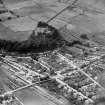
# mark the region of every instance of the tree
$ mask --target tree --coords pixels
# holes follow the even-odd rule
[[[85,40],[89,40],[87,34],[81,34],[80,38],[84,39]]]

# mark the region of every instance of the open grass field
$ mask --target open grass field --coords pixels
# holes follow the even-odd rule
[[[36,26],[38,21],[46,21],[52,17],[57,13],[68,5],[68,4],[61,3],[55,2],[58,0],[52,0],[54,1],[48,0],[43,0],[45,1],[37,0],[4,0],[4,2],[8,8],[12,10],[17,14],[23,17],[21,17],[17,19],[8,20],[0,24],[0,38],[15,39],[19,40],[23,40],[27,39],[27,38],[33,29],[35,29]],[[77,34],[75,35],[79,35],[78,33],[88,33],[89,37],[95,39],[93,40],[98,40],[99,37],[100,42],[102,42],[104,43],[105,38],[103,34],[105,30],[105,4],[104,0],[96,1],[98,0],[78,0],[78,4],[76,9],[73,10],[75,11],[70,11],[70,9],[67,10],[61,14],[49,23],[58,29],[64,26],[64,25],[68,25],[71,24],[75,28],[69,27],[68,30]],[[85,11],[83,15],[79,14],[82,12],[82,8]],[[69,33],[68,36],[70,39],[71,41],[71,37]],[[81,10],[79,7],[78,9],[78,5],[81,6]],[[95,32],[97,34],[93,36],[92,36]],[[101,36],[100,34],[101,32]],[[5,15],[4,16],[5,18]]]

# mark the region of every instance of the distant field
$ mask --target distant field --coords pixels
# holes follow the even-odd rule
[[[90,39],[102,45],[105,45],[105,32],[100,32],[98,33],[99,32],[95,33],[88,34],[89,38]]]
[[[72,24],[76,27],[75,28],[74,30],[70,30],[70,34],[69,32],[67,34],[63,34],[63,35],[67,41],[68,40],[70,41],[74,38],[70,36],[72,35],[71,34],[75,34],[78,38],[80,34],[77,33],[93,33],[97,32],[95,33],[103,32],[105,29],[105,14],[99,14],[99,15],[94,13],[92,14],[90,10],[88,14],[86,11],[86,15],[77,16],[77,17],[67,20],[69,21],[68,23]],[[10,39],[13,40],[11,39],[20,40],[25,40],[29,37],[30,33],[31,32],[26,31],[20,32],[16,32],[16,33],[6,28],[1,24],[0,25],[0,38]],[[27,15],[31,16],[31,14],[35,15],[31,17],[33,17],[33,19],[36,19],[37,16],[36,15],[37,12],[41,13],[41,10],[43,13],[44,9],[43,7],[40,11],[40,8],[32,7],[26,7],[28,8],[24,8],[16,11],[18,12],[18,13],[23,16],[23,15]],[[94,39],[93,40],[104,44],[105,46],[105,37],[104,35],[96,34],[98,35],[93,35],[96,37],[91,37],[91,35],[89,35],[90,39]],[[29,0],[4,0],[4,2],[8,4],[9,3],[14,3],[26,1],[31,1]],[[30,22],[28,23],[26,21],[24,22],[28,24],[26,25],[25,23],[25,25],[30,27],[31,26],[30,23],[32,22],[28,21]],[[51,12],[50,11],[46,6],[45,11]],[[81,0],[84,1],[89,1],[90,4],[90,1],[95,1],[93,0]],[[56,10],[56,6],[52,6],[54,10]],[[44,1],[51,1],[49,0],[41,0]],[[19,24],[19,22],[15,25],[20,24],[22,23],[20,22]],[[13,27],[11,24],[9,28]],[[39,21],[40,19],[42,17],[39,17]],[[24,26],[24,25],[23,25],[19,25],[19,26]],[[62,4],[61,7],[63,8]],[[95,7],[94,7],[94,8],[98,9]],[[22,31],[22,28],[20,27],[21,29]],[[83,5],[82,3],[81,5]],[[58,7],[57,9],[59,9]],[[67,13],[69,13],[68,11]],[[22,24],[24,24],[23,22]],[[38,21],[38,18],[37,19]]]
[[[27,31],[23,32],[25,31],[21,32],[14,32],[4,26],[5,25],[0,24],[0,38],[3,39],[13,40],[17,40],[20,41],[25,40],[29,37],[31,32]]]
[[[30,1],[28,0],[2,0],[6,3],[14,3],[26,1]]]

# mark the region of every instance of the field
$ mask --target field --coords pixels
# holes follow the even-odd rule
[[[8,8],[9,10],[13,10],[15,14],[17,14],[21,17],[19,18],[14,18],[10,20],[6,20],[0,24],[0,38],[6,38],[18,40],[26,40],[33,29],[35,29],[36,26],[38,21],[46,21],[52,17],[61,10],[67,6],[67,3],[61,3],[55,2],[58,0],[52,0],[54,1],[48,0],[43,0],[45,1],[37,0],[4,0],[4,3],[7,9]],[[69,30],[71,34],[75,34],[77,36],[81,34],[82,33],[87,33],[90,38],[98,42],[104,43],[105,38],[103,32],[104,34],[105,24],[105,10],[104,1],[97,2],[96,0],[78,0],[77,4],[78,4],[76,8],[75,7],[73,11],[70,11],[70,9],[68,9],[61,14],[49,23],[58,29],[66,25],[66,26],[70,24],[70,27],[68,27],[68,31]],[[9,16],[11,17],[11,14],[7,14],[9,13],[5,14],[0,14],[0,17],[4,19],[5,18]],[[66,37],[66,39],[71,40],[71,37],[69,33]],[[5,33],[4,31],[5,29]],[[66,1],[68,0],[65,0]]]

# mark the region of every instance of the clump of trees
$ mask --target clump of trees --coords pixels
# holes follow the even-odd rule
[[[49,31],[50,29],[52,33],[51,34],[47,33],[38,33],[38,35],[35,35],[35,32],[33,31],[29,38],[30,39],[28,39],[25,41],[20,41],[22,42],[16,41],[6,40],[0,39],[0,50],[4,50],[8,52],[15,52],[22,53],[37,52],[43,52],[48,50],[52,50],[61,46],[64,44],[64,40],[63,39],[59,33],[58,30],[57,30],[53,27],[47,24],[46,25]],[[43,27],[45,27],[44,25]]]
[[[88,36],[86,35],[88,34],[81,34],[80,38],[85,40],[89,40]]]

